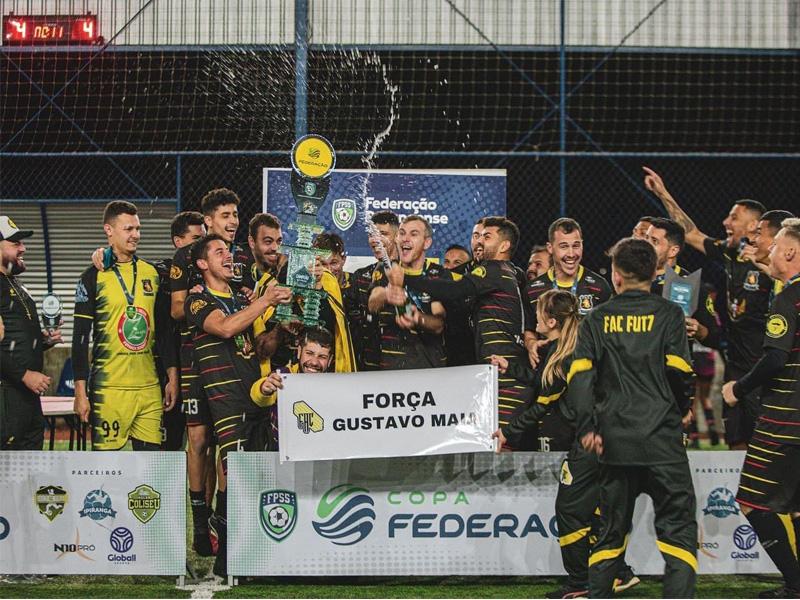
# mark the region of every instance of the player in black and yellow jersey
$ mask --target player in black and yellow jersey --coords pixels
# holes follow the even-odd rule
[[[396,238],[399,227],[399,220],[396,214],[389,211],[381,211],[373,214],[371,220],[380,235],[380,239],[369,237],[369,244],[377,261],[354,271],[351,278],[352,286],[342,290],[358,369],[360,371],[372,371],[380,369],[380,344],[377,320],[368,310],[368,301],[373,279],[373,274],[383,258],[383,252],[387,253],[390,260],[397,260],[397,251]]]
[[[513,222],[503,217],[488,217],[483,220],[480,240],[476,245],[482,258],[481,263],[458,281],[435,280],[419,276],[405,276],[405,284],[408,288],[429,294],[435,299],[445,302],[468,298],[474,299],[472,319],[475,329],[474,341],[477,360],[483,363],[489,362],[492,355],[501,356],[511,362],[527,362],[527,356],[522,339],[526,324],[530,320],[528,303],[523,302],[518,282],[516,269],[510,261],[519,240],[519,230]],[[524,382],[509,376],[501,376],[499,380],[499,425],[504,426],[532,400],[532,388]],[[523,441],[509,440],[509,446],[524,450]],[[402,269],[394,268],[401,273]]]
[[[655,274],[656,256],[652,246],[647,241],[628,238],[617,243],[612,252],[612,280],[618,295],[593,310],[582,320],[576,349],[568,376],[567,402],[575,407],[577,431],[585,450],[598,453],[600,463],[600,496],[597,538],[589,558],[590,597],[609,597],[626,548],[636,499],[641,492],[650,495],[653,501],[658,547],[665,560],[664,597],[693,597],[697,570],[696,545],[695,497],[682,434],[682,419],[687,422],[691,404],[692,368],[683,312],[678,305],[649,292]]]
[[[338,234],[330,232],[325,232],[317,235],[313,242],[313,247],[319,249],[327,251],[328,255],[321,258],[323,266],[336,278],[344,296],[346,289],[350,288],[353,284],[352,274],[344,270],[347,255],[343,239]]]
[[[565,401],[567,383],[566,378],[572,362],[572,357],[577,341],[579,318],[577,298],[565,290],[549,290],[539,297],[537,305],[537,332],[548,341],[540,350],[541,359],[535,372],[527,365],[509,362],[502,357],[492,356],[492,363],[498,366],[500,372],[531,383],[536,393],[536,400],[506,426],[497,430],[493,436],[499,440],[498,453],[509,436],[537,436],[540,451],[568,451],[568,455],[562,464],[556,501],[556,510],[562,559],[568,578],[563,587],[547,594],[546,598],[576,598],[588,595],[588,563],[591,527],[599,499],[599,488],[597,484],[599,466],[596,454],[585,452],[575,434],[575,409]],[[624,564],[614,582],[614,593],[631,588],[641,582],[629,566]]]
[[[742,259],[748,260],[756,267],[770,276],[769,265],[769,256],[775,236],[780,231],[782,222],[786,219],[794,218],[794,214],[784,210],[770,210],[761,215],[757,225],[755,235],[750,244],[745,244],[740,254]],[[774,280],[773,296],[779,292],[784,284],[778,280]]]
[[[243,293],[234,291],[230,284],[234,275],[233,257],[227,240],[215,234],[210,234],[192,246],[192,262],[203,276],[203,292],[189,292],[185,302],[185,311],[193,336],[193,348],[198,367],[199,380],[205,393],[219,446],[220,472],[215,512],[210,522],[219,543],[214,573],[224,575],[226,563],[226,478],[228,453],[237,450],[249,450],[254,451],[272,449],[271,432],[259,364],[255,352],[252,324],[268,307],[291,300],[291,290],[274,285],[249,305]]]
[[[735,202],[723,224],[728,237],[718,240],[712,239],[700,231],[667,190],[660,176],[645,166],[645,186],[659,198],[672,219],[685,229],[686,243],[712,260],[722,263],[726,271],[728,320],[725,330],[727,340],[725,381],[736,380],[749,371],[758,360],[769,301],[773,285],[771,278],[741,254],[743,250],[755,235],[759,221],[765,210],[761,203],[753,200],[742,200]],[[725,423],[725,439],[731,449],[745,449],[752,432],[758,408],[758,390],[754,390],[734,407],[723,405],[723,419]]]
[[[445,304],[446,319],[445,342],[448,366],[472,365],[476,363],[473,339],[473,326],[471,322],[471,305],[469,301],[462,299]],[[472,259],[471,255],[465,247],[458,245],[451,245],[446,250],[444,255],[443,266],[447,269],[458,273],[463,265],[470,263]]]
[[[784,289],[775,297],[766,325],[762,357],[751,370],[737,381],[729,382],[723,387],[723,396],[727,404],[735,404],[755,387],[762,386],[761,411],[748,447],[741,473],[737,501],[758,536],[763,547],[784,577],[784,587],[763,593],[758,597],[781,598],[800,598],[800,565],[797,560],[796,547],[800,526],[800,400],[800,252],[800,219],[792,218],[783,221],[783,227],[776,236],[769,258],[771,276],[784,283]]]
[[[446,315],[443,305],[425,293],[418,294],[412,290],[388,287],[392,273],[387,273],[382,264],[373,273],[373,281],[368,304],[369,311],[377,317],[380,334],[381,370],[433,368],[446,366],[446,355],[443,335]],[[452,280],[452,273],[440,265],[426,258],[426,252],[433,242],[431,225],[425,219],[417,215],[409,215],[400,226],[397,237],[399,257],[399,264],[407,275],[416,275],[434,279]]]
[[[683,249],[685,241],[685,233],[682,227],[671,219],[648,217],[650,224],[644,238],[652,244],[656,252],[657,258],[656,276],[651,287],[651,292],[658,295],[663,295],[666,269],[670,268],[678,275],[683,276],[687,275],[677,263],[677,257]],[[707,360],[705,353],[710,349],[720,350],[721,336],[721,323],[714,304],[714,289],[709,285],[705,284],[700,287],[697,308],[691,317],[686,318],[687,334],[690,342],[697,342],[696,349],[693,353],[694,363]],[[695,401],[702,402],[702,408],[712,445],[717,445],[720,441],[715,428],[715,418],[710,396],[711,377],[700,377],[700,369],[694,368],[697,375]],[[699,446],[696,420],[692,419],[689,434],[695,447]]]
[[[118,450],[131,438],[134,450],[154,450],[160,447],[162,411],[174,407],[178,392],[178,377],[174,350],[168,327],[159,328],[159,323],[169,322],[164,302],[165,314],[156,315],[159,275],[154,266],[136,256],[140,235],[140,225],[136,207],[129,202],[115,201],[107,204],[103,216],[104,228],[115,260],[110,270],[98,271],[93,265],[84,271],[76,287],[72,355],[75,378],[75,411],[85,423],[91,417],[93,448],[99,450]],[[169,382],[162,397],[153,351],[155,342],[159,345],[159,354],[165,362]],[[91,366],[89,362],[89,339],[93,341]]]

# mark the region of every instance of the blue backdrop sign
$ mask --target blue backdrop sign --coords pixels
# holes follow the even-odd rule
[[[452,244],[468,245],[475,220],[485,216],[506,214],[506,170],[427,170],[423,171],[403,170],[340,170],[332,172],[330,191],[326,201],[319,213],[318,220],[325,230],[339,234],[343,238],[349,256],[372,256],[365,230],[365,223],[375,211],[390,210],[402,218],[411,214],[419,214],[430,222],[434,231],[434,242],[427,254],[430,258],[442,257],[445,249]],[[285,226],[297,218],[297,210],[290,191],[290,169],[266,168],[263,174],[263,210],[276,215],[284,225],[284,237],[287,243],[292,243],[296,235]]]

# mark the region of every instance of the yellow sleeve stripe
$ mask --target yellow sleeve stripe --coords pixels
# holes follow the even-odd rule
[[[93,320],[94,317],[91,315],[87,315],[76,313],[74,313],[74,317],[77,318],[81,318],[86,319]]]
[[[695,573],[698,571],[698,565],[696,557],[694,554],[686,550],[659,540],[657,540],[657,545],[661,553],[669,555],[679,559],[691,566]]]
[[[567,546],[580,540],[587,536],[591,529],[591,527],[585,527],[574,532],[560,537],[559,542],[561,547]]]
[[[617,548],[602,550],[594,552],[590,555],[588,563],[590,567],[600,562],[607,560],[611,560],[616,558],[625,552],[628,542],[629,536],[626,535],[622,546]]]
[[[581,358],[573,361],[566,379],[568,385],[574,376],[579,373],[591,370],[593,368],[593,364],[591,360],[585,358]]]
[[[673,368],[685,373],[693,373],[693,368],[681,357],[676,355],[668,354],[666,356],[666,366]]]
[[[539,396],[537,399],[537,403],[547,405],[559,399],[563,393],[563,390],[555,394],[547,396]]]

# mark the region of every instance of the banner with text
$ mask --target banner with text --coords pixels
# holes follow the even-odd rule
[[[506,170],[365,170],[337,169],[332,173],[329,193],[325,204],[320,211],[318,221],[326,231],[339,234],[344,240],[346,249],[350,257],[371,257],[372,253],[367,241],[365,224],[374,212],[390,210],[401,217],[417,213],[430,222],[435,233],[433,245],[426,254],[433,258],[441,258],[446,248],[452,244],[469,245],[473,225],[480,217],[506,214]],[[265,168],[263,172],[263,211],[275,214],[285,225],[297,219],[297,209],[290,190],[290,169]],[[283,227],[286,243],[293,243],[295,233]]]
[[[554,507],[562,455],[554,453],[461,454],[448,456],[291,463],[280,464],[276,453],[236,453],[229,455],[228,572],[236,576],[291,575],[563,575]],[[690,465],[697,498],[698,558],[701,573],[772,573],[776,571],[734,499],[744,452],[690,452]],[[656,547],[651,500],[643,495],[638,501],[626,560],[638,574],[663,574],[664,563]]]
[[[114,574],[183,575],[186,567],[186,486],[185,454],[181,452],[20,452],[0,452],[0,571],[9,574]]]
[[[427,455],[493,451],[491,435],[497,428],[497,368],[486,364],[449,368],[339,374],[283,374],[284,389],[278,392],[278,406],[281,461],[291,461]]]

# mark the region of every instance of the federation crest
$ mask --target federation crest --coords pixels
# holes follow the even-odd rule
[[[129,306],[119,319],[117,326],[117,331],[119,340],[124,347],[131,351],[138,352],[142,350],[147,346],[150,336],[150,324],[148,314],[143,308],[139,307]]]
[[[703,511],[704,516],[710,514],[718,518],[725,518],[731,515],[738,515],[740,510],[736,502],[734,494],[728,489],[724,487],[718,487],[711,491],[707,499],[707,504]]]
[[[356,204],[354,200],[350,199],[335,199],[332,205],[332,214],[333,222],[340,230],[344,231],[350,228],[355,223],[357,212]]]
[[[296,524],[298,508],[296,493],[286,490],[270,490],[260,493],[259,510],[259,517],[262,528],[267,535],[275,541],[280,542],[291,534]]]
[[[137,519],[143,524],[148,522],[153,518],[160,508],[160,498],[161,494],[150,486],[142,484],[128,494],[128,508]]]
[[[58,516],[63,513],[65,505],[68,500],[68,495],[65,489],[59,486],[51,485],[43,486],[37,489],[34,496],[34,501],[38,508],[39,512],[52,522]]]
[[[747,272],[744,284],[744,288],[748,291],[758,291],[759,287],[759,279],[760,271],[756,270],[752,270]]]

